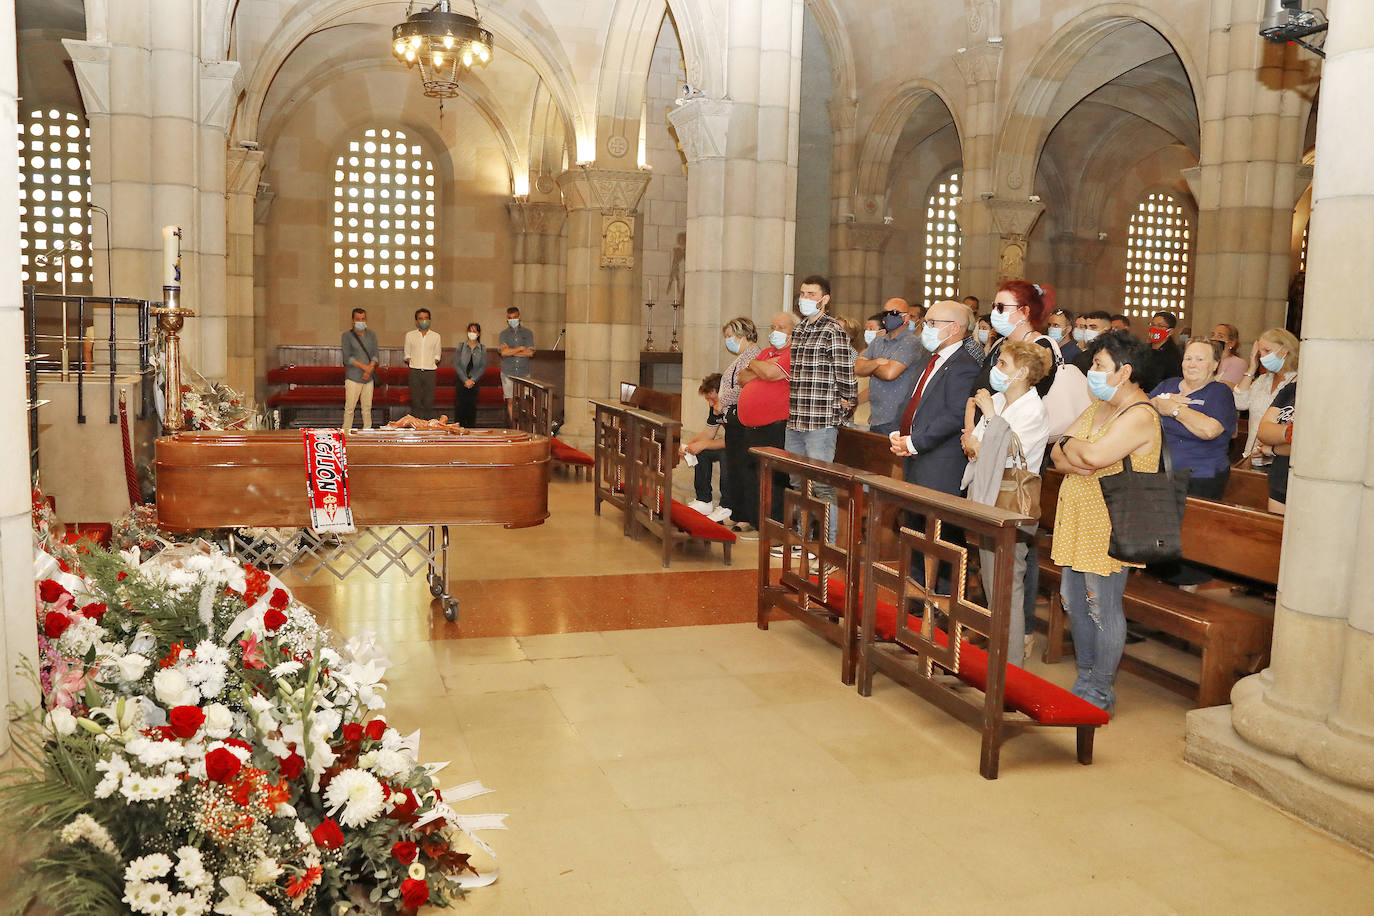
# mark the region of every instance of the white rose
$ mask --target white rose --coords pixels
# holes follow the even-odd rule
[[[183,674],[174,668],[160,670],[153,678],[153,685],[156,696],[163,705],[170,707],[181,705],[194,705],[199,699],[199,692],[191,688]]]
[[[212,703],[203,708],[206,717],[203,727],[207,736],[214,739],[222,739],[228,737],[232,730],[233,724],[233,716],[228,707],[218,703]]]
[[[149,659],[137,653],[130,653],[119,658],[116,663],[121,677],[125,682],[132,682],[141,679],[147,668],[151,663]]]
[[[48,713],[49,725],[60,735],[71,735],[76,731],[77,725],[76,717],[66,707],[56,707]]]

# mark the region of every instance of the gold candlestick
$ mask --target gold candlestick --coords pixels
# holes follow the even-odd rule
[[[179,334],[186,318],[195,316],[193,310],[180,307],[180,288],[175,286],[164,286],[164,299],[162,307],[154,307],[149,310],[156,318],[164,339],[165,391],[165,406],[163,429],[165,434],[172,435],[184,429],[184,420],[182,408],[182,395]]]
[[[680,300],[674,299],[672,303],[673,313],[673,317],[672,334],[670,344],[670,352],[680,352],[680,347],[677,334],[678,314],[681,304]]]
[[[646,307],[648,311],[647,333],[644,348],[645,352],[651,352],[655,350],[653,341],[652,324],[652,320],[653,308],[655,304],[652,300],[646,302]]]

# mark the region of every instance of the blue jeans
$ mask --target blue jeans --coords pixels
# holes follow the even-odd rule
[[[829,462],[834,460],[838,431],[838,427],[828,427],[816,430],[800,431],[789,427],[785,430],[784,447],[786,451],[812,458]],[[831,506],[829,525],[829,542],[835,543],[838,533],[838,505],[833,486],[817,483],[814,487],[814,493],[817,498],[828,501]],[[790,479],[793,489],[799,489],[801,485],[800,477],[794,476]]]
[[[1109,576],[1086,573],[1066,567],[1062,570],[1061,594],[1064,605],[1069,615],[1078,673],[1071,692],[1099,707],[1110,711],[1115,704],[1114,682],[1125,644],[1126,628],[1122,602],[1128,571],[1124,569]]]

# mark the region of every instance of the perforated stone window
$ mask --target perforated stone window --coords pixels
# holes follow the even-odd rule
[[[1309,231],[1310,225],[1310,221],[1304,226],[1302,234],[1298,269],[1299,273],[1305,273],[1308,259]]]
[[[1127,316],[1148,318],[1160,310],[1170,311],[1183,321],[1186,315],[1191,252],[1191,227],[1188,215],[1172,195],[1165,192],[1151,192],[1139,202],[1129,224],[1123,310]]]
[[[89,213],[90,189],[89,132],[86,120],[80,113],[53,108],[33,108],[18,128],[21,270],[24,283],[58,284],[62,277],[62,259],[66,264],[68,288],[91,282]]]
[[[334,178],[333,263],[335,288],[398,290],[433,290],[435,273],[436,205],[434,164],[422,147],[399,129],[368,129],[361,138],[349,141],[347,150],[337,157]]]
[[[958,286],[961,233],[955,218],[955,210],[960,190],[960,174],[954,170],[936,183],[928,201],[925,226],[925,262],[924,300],[927,307],[936,301],[955,298]]]

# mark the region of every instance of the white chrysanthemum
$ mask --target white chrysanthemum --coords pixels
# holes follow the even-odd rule
[[[413,765],[412,761],[404,752],[382,748],[375,753],[375,762],[373,769],[376,773],[384,778],[394,778],[410,771]]]
[[[47,715],[47,723],[57,734],[65,736],[71,735],[76,731],[77,725],[76,718],[68,708],[58,706],[52,709]]]
[[[95,788],[93,793],[96,798],[107,798],[119,789],[122,778],[130,774],[131,769],[126,759],[120,755],[116,754],[110,758],[98,761],[95,765],[96,770],[105,774],[101,781]]]
[[[331,814],[336,814],[343,825],[351,827],[360,827],[370,822],[383,812],[384,794],[380,782],[371,774],[359,769],[349,769],[338,774],[330,783],[325,792],[325,800]]]
[[[202,916],[207,912],[208,900],[204,898],[187,893],[176,893],[169,896],[161,911],[166,916]]]
[[[300,844],[313,846],[314,842],[311,832],[302,821],[297,820],[293,825],[293,829],[297,840]]]
[[[127,682],[132,682],[141,679],[151,663],[149,659],[140,654],[132,652],[121,657],[116,664],[121,679]]]
[[[185,675],[175,668],[165,668],[153,676],[153,686],[155,694],[160,703],[170,708],[179,705],[193,705],[199,701],[199,692],[191,688]]]
[[[131,802],[152,801],[166,798],[175,793],[179,785],[179,780],[175,775],[151,776],[134,773],[125,777],[120,792]]]
[[[285,677],[298,672],[305,667],[302,663],[293,659],[281,663],[271,669],[270,674],[273,678]]]
[[[72,843],[84,840],[97,849],[117,859],[118,851],[108,831],[89,814],[82,813],[78,815],[68,824],[63,827],[60,833],[60,838],[63,842]]]
[[[162,882],[133,881],[126,884],[123,900],[129,905],[132,911],[157,916],[162,916],[165,907],[171,895],[168,887]]]
[[[167,740],[152,740],[145,737],[141,737],[130,740],[126,745],[126,752],[134,754],[145,767],[158,768],[171,761],[180,759],[183,755],[183,747],[179,742]]]
[[[203,640],[196,647],[195,651],[196,659],[200,662],[222,665],[228,664],[230,660],[229,651],[223,646],[208,640]]]
[[[125,870],[125,882],[147,882],[154,878],[166,876],[172,867],[171,859],[163,853],[153,853],[136,858],[131,861]]]
[[[283,868],[275,858],[265,857],[256,861],[248,883],[254,886],[263,886],[274,883],[276,879],[283,873]]]
[[[205,706],[202,711],[205,715],[203,726],[206,735],[213,739],[222,739],[228,737],[232,731],[234,722],[231,710],[222,704],[212,703]]]
[[[210,877],[204,868],[202,854],[198,848],[190,846],[183,846],[175,850],[178,860],[175,870],[175,874],[182,885],[193,890],[211,886],[212,882]]]

